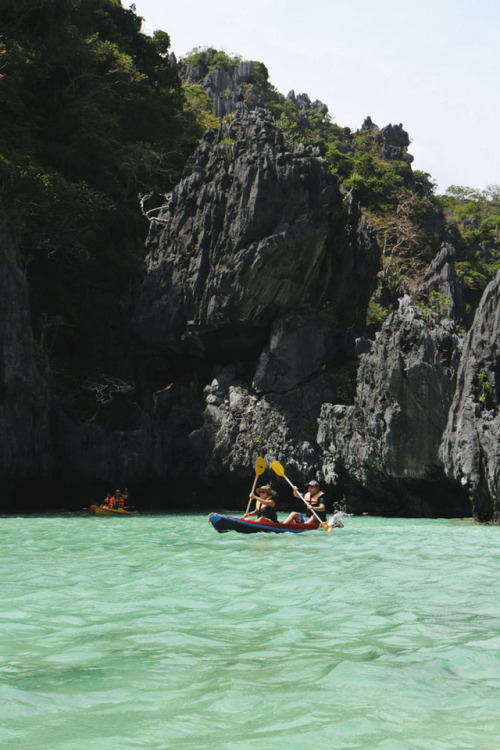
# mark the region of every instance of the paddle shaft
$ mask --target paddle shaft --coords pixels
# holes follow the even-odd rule
[[[259,456],[256,461],[254,466],[255,472],[255,476],[249,500],[245,514],[248,514],[252,500],[252,496],[254,493],[257,481],[258,476],[259,476],[265,471],[267,464],[264,458]]]
[[[255,476],[247,507],[246,512],[245,510],[245,515],[248,514],[252,500],[252,496],[255,490],[256,485],[257,481],[257,474],[256,472]]]

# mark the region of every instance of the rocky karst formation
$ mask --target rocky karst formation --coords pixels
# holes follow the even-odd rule
[[[331,174],[326,163],[312,147],[301,146],[290,152],[281,134],[265,111],[238,114],[218,131],[210,129],[186,167],[184,177],[151,223],[145,274],[135,314],[135,325],[142,337],[159,345],[170,345],[199,351],[205,346],[247,347],[268,342],[270,327],[278,317],[298,308],[325,309],[336,324],[351,325],[362,322],[379,260],[378,249],[364,217],[351,199],[344,199],[335,176]]]
[[[498,521],[500,516],[500,419],[499,415],[500,311],[500,274],[486,289],[467,338],[451,319],[442,317],[442,309],[453,310],[460,318],[463,313],[461,285],[455,275],[452,247],[444,246],[427,272],[420,291],[438,291],[438,298],[426,297],[431,305],[413,305],[408,297],[401,300],[399,310],[390,316],[373,342],[358,341],[360,355],[355,404],[351,406],[324,404],[321,411],[317,441],[321,450],[323,475],[337,492],[337,496],[354,510],[402,515],[471,515],[482,521]]]
[[[53,441],[60,479],[64,481],[93,482],[158,483],[183,478],[184,485],[198,492],[209,492],[223,480],[230,483],[246,478],[256,450],[275,451],[275,455],[291,455],[304,471],[316,461],[316,420],[323,401],[335,399],[335,388],[327,370],[347,352],[346,327],[362,321],[379,261],[379,250],[365,219],[351,197],[345,197],[323,159],[310,146],[288,151],[280,132],[266,113],[258,111],[237,115],[218,131],[210,129],[186,167],[184,177],[152,219],[142,282],[133,321],[143,347],[136,368],[136,387],[129,392],[111,394],[93,419],[82,421],[68,400],[56,399],[53,411]],[[245,409],[250,411],[250,429],[246,427]]]
[[[499,520],[499,278],[487,288],[467,339],[459,326],[467,325],[462,286],[455,270],[453,246],[444,244],[411,298],[404,298],[372,341],[365,330],[366,307],[379,271],[380,254],[372,232],[353,196],[344,192],[315,147],[290,145],[264,110],[248,108],[251,70],[243,67],[233,79],[237,113],[218,129],[209,130],[186,166],[183,178],[159,208],[147,212],[151,222],[140,286],[132,314],[137,337],[130,349],[130,383],[113,391],[97,405],[93,417],[83,416],[71,397],[52,394],[49,367],[33,341],[26,282],[12,235],[0,224],[0,366],[0,488],[6,509],[25,479],[51,479],[71,489],[71,499],[82,505],[79,487],[106,487],[110,481],[144,489],[143,502],[154,496],[168,507],[166,488],[180,478],[185,506],[220,498],[220,487],[231,494],[240,509],[256,456],[281,460],[297,483],[315,476],[326,486],[330,498],[354,511],[401,515],[473,515],[481,521]],[[408,138],[399,125],[380,131],[379,143],[386,159],[404,157]],[[355,403],[344,402],[342,367],[351,364],[359,358]],[[291,93],[292,102],[305,114],[321,104]],[[281,502],[290,500],[289,488],[283,487]],[[213,79],[217,91],[228,81]]]
[[[410,144],[410,140],[408,134],[404,129],[402,124],[397,125],[389,124],[381,129],[376,138],[381,147],[379,157],[386,160],[401,160],[411,164],[414,158],[411,154],[407,153],[407,149]]]
[[[175,56],[171,56],[171,62],[177,65],[181,78],[188,83],[202,85],[213,104],[213,109],[215,116],[222,118],[235,111],[254,108],[262,102],[262,87],[252,84],[257,68],[262,69],[267,80],[267,71],[262,64],[249,61],[242,61],[232,69],[228,70],[221,66],[213,67],[212,62],[217,53],[215,49],[207,49],[200,55],[197,64],[181,61],[177,64]]]
[[[403,515],[470,515],[474,499],[441,448],[455,389],[464,335],[454,321],[464,317],[463,291],[454,266],[454,248],[444,243],[415,293],[415,303],[405,297],[374,340],[358,339],[359,364],[355,404],[340,405],[332,370],[346,353],[349,326],[360,325],[370,290],[370,276],[377,267],[378,253],[360,211],[350,199],[344,197],[316,151],[309,147],[290,152],[270,119],[259,112],[241,113],[218,132],[211,130],[186,168],[185,177],[152,221],[145,275],[134,319],[139,333],[160,349],[193,353],[213,361],[213,379],[205,384],[201,401],[201,423],[187,435],[202,481],[209,489],[221,476],[237,487],[258,453],[284,461],[298,480],[314,474],[323,480],[334,497],[354,510]],[[245,348],[255,351],[255,357],[243,363]],[[232,365],[223,365],[229,351]]]
[[[231,478],[247,472],[256,448],[286,456],[305,470],[314,463],[316,420],[323,401],[335,399],[335,386],[327,370],[346,355],[348,343],[347,327],[362,324],[379,260],[379,249],[356,203],[340,191],[337,179],[315,149],[303,146],[290,151],[269,116],[261,111],[238,114],[218,131],[210,130],[186,167],[184,178],[152,220],[144,276],[134,318],[139,335],[160,350],[202,357],[224,373],[206,384],[202,426],[194,430],[188,437],[202,468],[200,473],[206,483],[230,470]],[[229,356],[235,365],[225,369],[216,364]]]
[[[462,322],[466,321],[466,310],[463,283],[456,271],[455,264],[456,252],[454,246],[449,243],[443,243],[439,252],[431,263],[421,282],[415,291],[414,298],[434,311],[439,313],[443,316]]]
[[[360,355],[355,403],[351,406],[324,404],[319,422],[318,443],[322,449],[323,475],[333,480],[347,504],[358,511],[373,511],[375,507],[391,515],[448,515],[454,511],[459,515],[470,513],[470,506],[461,486],[446,478],[439,450],[455,388],[455,382],[461,347],[461,335],[453,322],[429,311],[413,306],[409,297],[401,298],[399,309],[390,316],[373,342],[359,341],[359,348],[366,351]]]
[[[0,477],[5,483],[1,507],[9,498],[9,486],[16,482],[47,477],[53,467],[49,422],[49,412],[51,400],[48,367],[45,359],[34,344],[29,308],[28,290],[25,276],[20,267],[18,249],[13,236],[0,215],[0,443]]]
[[[500,281],[500,271],[486,289],[465,342],[457,378],[457,387],[451,407],[441,449],[442,458],[448,475],[460,481],[472,500],[476,517],[481,520],[500,519]]]
[[[253,464],[257,452],[270,458],[283,459],[298,476],[309,473],[320,465],[320,453],[316,442],[317,420],[322,403],[336,399],[335,385],[326,368],[342,350],[343,340],[328,324],[328,319],[312,311],[308,313],[292,313],[277,320],[271,330],[269,343],[263,350],[253,370],[238,373],[234,366],[221,368],[204,391],[206,406],[203,413],[203,425],[189,435],[190,442],[203,467],[203,477],[209,483],[220,475],[241,479],[248,475],[248,466]]]

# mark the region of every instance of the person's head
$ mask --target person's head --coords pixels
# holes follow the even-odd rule
[[[271,485],[267,484],[262,486],[257,489],[257,494],[261,497],[268,498],[272,498],[275,496],[275,492],[272,490]]]
[[[318,490],[319,489],[319,485],[317,481],[315,480],[311,480],[305,485],[308,490],[314,492]]]
[[[114,495],[115,493],[115,497],[116,496],[120,495],[120,490],[118,489],[116,489]]]

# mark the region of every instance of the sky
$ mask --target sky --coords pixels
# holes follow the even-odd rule
[[[269,80],[281,93],[303,93],[326,104],[333,122],[357,130],[367,115],[380,127],[401,123],[411,138],[410,152],[415,158],[412,167],[429,173],[440,194],[453,184],[481,190],[492,184],[500,184],[500,124],[499,67],[500,0],[254,0],[245,3],[234,0],[135,0],[136,13],[144,19],[143,32],[151,35],[158,28],[170,34],[171,49],[178,59],[195,48],[210,46],[245,59],[263,62],[269,71]]]

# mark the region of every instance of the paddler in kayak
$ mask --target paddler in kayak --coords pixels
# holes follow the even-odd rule
[[[125,502],[128,498],[128,491],[126,487],[123,492],[119,489],[115,490],[114,494],[108,493],[105,502],[106,503],[100,507],[107,507],[114,510],[125,507]]]
[[[119,493],[121,494],[120,495],[118,501],[118,508],[125,508],[125,505],[127,500],[129,496],[127,487],[125,487],[124,491]]]
[[[317,523],[317,516],[321,521],[326,522],[326,510],[324,494],[316,480],[312,480],[306,484],[307,491],[303,497],[307,505],[307,513],[292,512],[283,523]],[[301,496],[296,486],[293,486],[293,493],[295,497],[300,498]],[[316,516],[313,514],[312,509],[316,514]]]
[[[112,506],[113,500],[113,494],[111,490],[107,490],[106,496],[102,504],[101,503],[101,507],[106,508],[108,508]]]
[[[245,514],[242,518],[246,519],[251,516],[257,516],[257,522],[262,523],[270,522],[278,523],[275,506],[275,502],[274,498],[276,494],[269,484],[258,487],[255,493],[251,492],[250,495],[250,500],[256,500],[256,506],[254,510]]]

